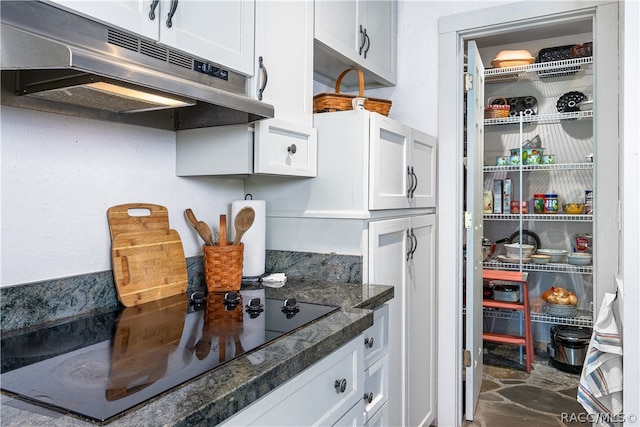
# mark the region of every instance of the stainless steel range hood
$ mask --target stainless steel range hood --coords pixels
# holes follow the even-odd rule
[[[170,130],[176,130],[248,123],[275,116],[273,106],[258,101],[247,96],[248,78],[218,65],[160,45],[156,43],[37,1],[4,1],[0,2],[1,33],[2,104],[81,117],[127,123]]]

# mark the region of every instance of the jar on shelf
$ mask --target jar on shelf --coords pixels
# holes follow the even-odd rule
[[[543,214],[544,212],[544,201],[545,195],[543,194],[534,194],[534,213],[537,214]]]
[[[544,197],[544,202],[543,213],[546,214],[557,214],[559,209],[558,198],[557,194],[545,194]]]

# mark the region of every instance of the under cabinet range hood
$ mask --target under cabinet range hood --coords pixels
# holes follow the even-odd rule
[[[95,119],[140,125],[169,130],[178,130],[247,123],[274,117],[274,107],[248,97],[248,78],[214,63],[195,58],[190,55],[68,12],[45,3],[34,1],[4,1],[0,2],[1,33],[2,104],[11,106]]]

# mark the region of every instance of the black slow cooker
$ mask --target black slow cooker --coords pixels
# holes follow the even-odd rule
[[[592,331],[590,328],[561,325],[555,325],[550,330],[550,342],[547,347],[547,349],[552,365],[560,370],[571,373],[580,373],[587,353]]]

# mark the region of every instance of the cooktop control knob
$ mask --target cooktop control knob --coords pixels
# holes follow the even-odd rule
[[[234,291],[231,291],[226,293],[225,292],[223,304],[225,305],[227,311],[230,311],[234,309],[239,305],[241,301],[241,297],[238,293]]]
[[[285,299],[283,303],[282,311],[288,313],[295,313],[299,312],[299,308],[297,304],[297,300],[294,298],[288,298],[290,299]]]
[[[264,311],[264,306],[261,302],[261,299],[258,297],[254,298],[253,297],[245,307],[248,314],[249,313],[251,319],[257,318],[260,314],[260,313]]]

